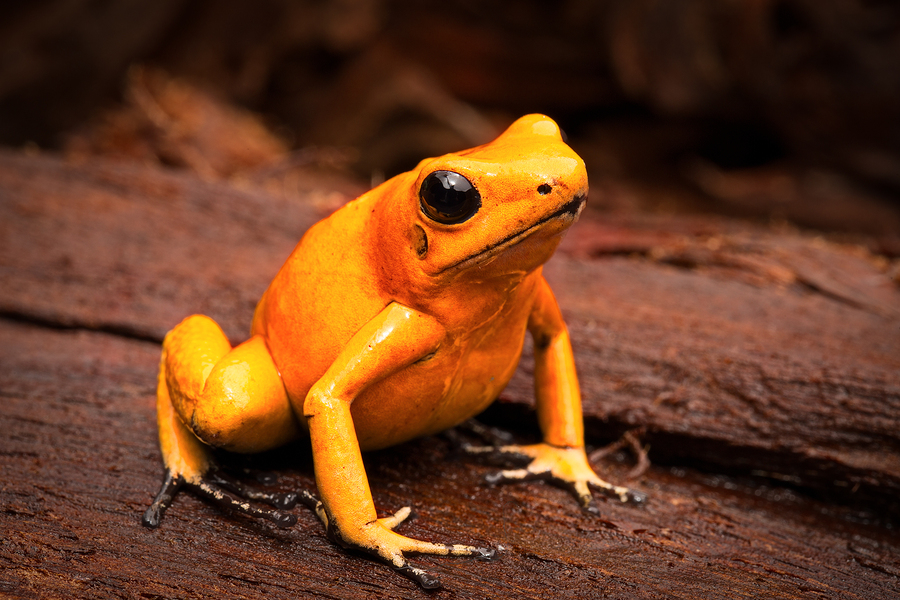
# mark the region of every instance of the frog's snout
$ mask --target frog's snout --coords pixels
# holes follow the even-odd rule
[[[586,192],[582,192],[575,195],[572,199],[561,206],[551,217],[571,217],[576,220],[586,204],[587,194]]]
[[[577,216],[582,210],[586,204],[587,196],[587,192],[582,192],[575,195],[571,201],[563,205],[563,209],[568,212]]]

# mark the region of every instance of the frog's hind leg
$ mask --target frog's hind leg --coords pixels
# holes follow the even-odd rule
[[[143,517],[143,525],[157,527],[165,511],[179,490],[184,487],[219,504],[249,515],[266,518],[282,526],[291,526],[297,517],[275,510],[253,506],[245,500],[257,500],[282,509],[291,508],[297,501],[297,494],[271,494],[247,489],[237,482],[217,473],[211,454],[210,445],[238,452],[257,452],[281,445],[294,437],[299,431],[279,375],[263,339],[257,335],[233,349],[219,326],[209,318],[195,315],[186,319],[168,334],[164,340],[157,391],[157,405],[160,446],[165,466],[165,475],[162,487]]]

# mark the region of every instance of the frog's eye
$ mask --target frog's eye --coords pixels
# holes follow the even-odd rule
[[[481,199],[480,194],[466,177],[458,173],[450,171],[435,171],[427,176],[422,183],[419,194],[421,207],[426,216],[435,221],[442,224],[457,224],[467,220],[477,213],[481,206]]]

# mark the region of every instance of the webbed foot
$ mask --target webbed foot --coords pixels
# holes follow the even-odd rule
[[[392,530],[405,521],[411,512],[409,507],[402,508],[393,514],[351,529],[340,528],[330,520],[322,502],[308,492],[303,491],[299,498],[301,502],[315,512],[325,526],[328,537],[343,548],[360,550],[376,557],[390,566],[398,573],[411,580],[424,589],[436,589],[442,587],[440,580],[422,569],[411,565],[405,557],[406,553],[448,556],[470,556],[480,560],[492,560],[495,556],[495,549],[461,545],[438,544],[412,539],[396,533]]]
[[[153,529],[159,526],[166,510],[170,505],[179,491],[185,488],[202,497],[206,498],[227,509],[253,517],[264,518],[281,527],[292,527],[297,521],[296,515],[282,512],[295,506],[301,497],[295,493],[273,493],[252,489],[237,481],[214,471],[209,472],[201,477],[195,477],[190,480],[182,475],[167,470],[160,490],[142,517],[142,525]],[[248,500],[265,503],[274,508],[259,507],[249,503]]]
[[[487,476],[486,480],[491,484],[539,479],[552,481],[570,490],[578,499],[584,509],[595,514],[599,512],[590,489],[596,489],[624,503],[643,504],[647,498],[645,494],[625,487],[613,485],[597,476],[588,462],[584,449],[580,447],[557,447],[544,443],[530,445],[482,446],[466,446],[462,449],[469,454],[508,461],[511,459],[526,463],[522,468],[505,470]]]

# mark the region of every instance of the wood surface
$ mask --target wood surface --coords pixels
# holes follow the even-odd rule
[[[418,557],[415,562],[440,576],[446,589],[428,595],[380,564],[330,544],[312,513],[296,507],[300,523],[288,530],[228,514],[187,494],[178,497],[158,530],[144,529],[138,519],[158,488],[162,472],[156,441],[154,391],[160,339],[185,315],[200,311],[215,318],[235,342],[244,338],[256,300],[307,227],[324,215],[312,205],[246,185],[201,180],[192,174],[94,160],[74,164],[53,156],[0,152],[0,561],[0,595],[16,598],[394,598],[896,598],[900,592],[900,541],[897,534],[900,481],[900,292],[883,265],[859,246],[840,245],[809,234],[721,218],[587,212],[545,271],[569,322],[583,390],[588,445],[597,449],[630,431],[649,449],[650,469],[628,482],[634,457],[618,451],[595,464],[602,475],[648,493],[650,501],[642,508],[602,501],[600,518],[584,515],[566,492],[540,482],[494,487],[482,483],[493,468],[459,456],[453,437],[431,437],[365,456],[379,514],[411,504],[418,515],[400,531],[419,538],[492,546],[500,551],[494,562]],[[311,459],[304,443],[262,456],[226,460],[236,468],[275,473],[277,490],[314,489]],[[535,436],[528,355],[512,383],[483,419],[525,440]]]

